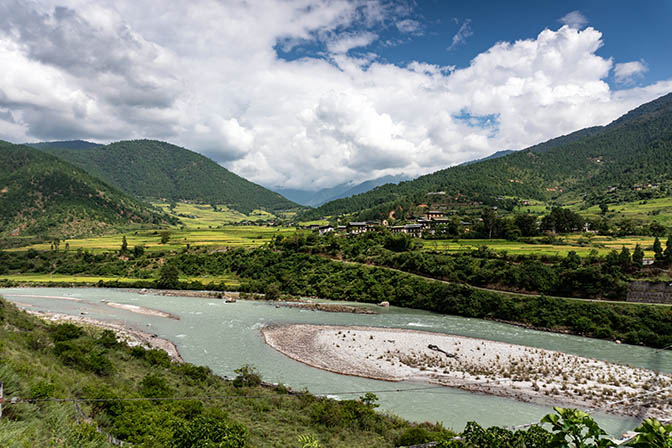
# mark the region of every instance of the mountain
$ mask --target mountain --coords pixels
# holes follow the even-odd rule
[[[25,146],[29,146],[38,149],[60,148],[63,149],[89,149],[99,147],[104,145],[95,143],[82,140],[73,140],[69,141],[54,141],[48,142],[26,143]]]
[[[349,197],[358,194],[364,193],[382,185],[390,183],[396,184],[404,180],[410,179],[403,175],[397,175],[395,176],[389,175],[378,178],[353,185],[349,183],[340,184],[333,187],[316,190],[307,190],[295,189],[275,188],[274,190],[289,199],[299,204],[313,207],[317,207],[327,202],[341,198]]]
[[[472,160],[461,163],[460,166],[470,165],[475,163],[498,158],[508,155],[516,151],[512,150],[500,150],[486,157],[479,159]]]
[[[85,234],[98,233],[110,227],[132,224],[166,224],[171,218],[152,210],[140,202],[94,178],[79,168],[33,148],[0,141],[0,166],[4,167],[0,172],[0,236],[38,235],[44,237],[72,237]]]
[[[644,199],[652,192],[641,191],[643,185],[656,190],[656,194],[672,194],[672,184],[669,174],[672,170],[672,93],[637,108],[608,125],[584,129],[501,157],[446,169],[395,185],[385,185],[363,194],[330,202],[303,214],[302,218],[348,214],[357,214],[363,218],[378,218],[386,216],[393,208],[407,209],[411,206],[430,201],[427,192],[443,192],[441,196],[456,203],[478,202],[495,205],[499,196],[506,196],[528,199],[564,201],[580,199],[589,204]]]
[[[296,204],[275,193],[232,173],[208,158],[187,149],[164,142],[152,140],[118,141],[105,146],[94,146],[85,150],[52,146],[40,147],[40,149],[63,160],[78,166],[94,176],[125,192],[146,200],[189,201],[203,203],[224,204],[231,208],[244,213],[248,213],[255,209],[264,209],[270,211],[277,211],[296,208]]]

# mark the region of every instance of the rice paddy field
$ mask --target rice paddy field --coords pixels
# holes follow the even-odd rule
[[[665,198],[652,199],[641,201],[623,203],[614,205],[610,204],[607,216],[611,219],[618,219],[622,218],[631,219],[636,222],[643,223],[647,223],[655,221],[666,227],[672,227],[672,196]],[[579,212],[587,217],[596,216],[600,214],[600,210],[598,206],[594,206]]]
[[[177,202],[172,210],[169,203],[156,202],[151,204],[167,213],[180,219],[187,228],[192,229],[199,229],[215,227],[228,224],[238,223],[244,221],[265,221],[274,219],[276,216],[268,212],[261,210],[254,210],[251,214],[246,215],[235,210],[230,209],[225,205],[220,205],[196,204]]]
[[[224,225],[217,229],[200,228],[142,230],[78,239],[64,240],[60,241],[60,249],[64,250],[67,244],[69,250],[86,250],[97,253],[120,249],[123,237],[126,237],[129,249],[142,245],[148,251],[160,251],[181,249],[189,245],[194,246],[247,247],[257,247],[267,243],[280,234],[292,234],[296,229],[291,227],[250,226],[238,225]],[[52,244],[47,242],[13,249],[22,251],[32,248],[36,250],[49,250]],[[164,232],[168,232],[169,240],[164,244],[160,243]]]
[[[426,240],[422,241],[424,251],[441,251],[455,253],[475,250],[483,246],[494,251],[501,252],[505,251],[512,255],[537,255],[566,256],[571,250],[582,256],[590,255],[591,250],[596,250],[601,255],[605,255],[612,250],[620,251],[624,245],[632,252],[637,244],[641,245],[646,257],[653,257],[652,248],[654,237],[632,237],[614,238],[605,236],[589,235],[569,235],[563,239],[562,244],[533,244],[517,241],[511,241],[499,239]]]
[[[71,275],[59,274],[39,274],[23,273],[25,274],[5,275],[0,275],[0,280],[5,280],[23,283],[27,283],[46,284],[50,283],[61,284],[95,284],[101,281],[108,282],[117,281],[120,283],[132,283],[142,279],[126,277],[98,276]],[[180,277],[180,281],[193,282],[198,281],[204,284],[213,283],[219,284],[224,283],[228,286],[234,289],[240,286],[240,282],[234,275],[222,275],[224,276],[202,277],[188,277],[184,276]],[[153,279],[143,279],[147,281]]]

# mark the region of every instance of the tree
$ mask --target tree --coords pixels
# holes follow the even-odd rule
[[[643,264],[644,252],[639,244],[637,244],[635,248],[632,256],[632,260],[635,266],[639,268],[643,267]]]
[[[621,251],[619,255],[619,263],[622,269],[622,270],[626,271],[630,268],[632,263],[631,256],[629,249],[627,247],[623,246]]]
[[[607,203],[601,203],[599,206],[600,210],[602,215],[604,215],[608,212],[609,208]]]
[[[667,240],[666,243],[666,248],[664,252],[663,253],[663,258],[664,262],[668,264],[672,263],[672,235],[670,235]]]
[[[538,234],[538,229],[537,220],[536,216],[529,214],[518,214],[515,218],[515,224],[520,230],[523,236],[527,237],[534,236]]]
[[[656,237],[654,242],[653,247],[655,262],[659,263],[663,262],[664,259],[662,245],[658,237]]]
[[[164,264],[161,268],[159,272],[159,277],[156,282],[157,287],[167,289],[177,289],[179,286],[179,272],[177,268],[174,264]]]
[[[144,245],[136,245],[133,250],[133,254],[135,258],[138,258],[144,255],[145,248]]]
[[[554,207],[549,215],[545,216],[542,220],[542,228],[546,230],[551,230],[558,233],[566,233],[579,230],[584,225],[584,219],[578,214],[568,209],[558,207]]]
[[[128,245],[127,240],[125,234],[122,238],[122,242],[120,252],[122,254],[126,254],[128,250]]]
[[[169,242],[171,236],[169,231],[162,231],[160,234],[160,238],[161,244],[165,244]]]
[[[664,235],[666,231],[665,227],[656,221],[653,221],[649,226],[649,233],[653,236],[660,237],[664,236]]]
[[[496,214],[494,210],[490,208],[486,208],[483,212],[481,217],[483,221],[484,228],[488,235],[488,238],[491,239],[493,231],[497,222],[497,218]]]
[[[574,251],[569,251],[566,258],[562,261],[563,268],[564,267],[570,269],[574,269],[578,268],[581,264],[581,259],[579,255]]]

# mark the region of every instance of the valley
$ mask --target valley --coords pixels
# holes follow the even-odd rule
[[[402,433],[422,427],[430,439],[447,439],[475,420],[484,426],[511,427],[537,422],[556,405],[590,410],[593,418],[614,437],[636,427],[645,416],[668,422],[672,333],[672,197],[661,154],[667,150],[668,95],[605,127],[569,135],[531,148],[457,166],[410,181],[384,185],[310,209],[237,176],[207,158],[181,147],[153,140],[129,140],[101,146],[82,141],[26,145],[1,144],[2,156],[14,168],[3,175],[0,269],[0,295],[35,316],[57,320],[40,323],[11,310],[12,320],[48,333],[67,322],[88,325],[119,332],[135,344],[161,340],[165,347],[175,346],[183,360],[204,366],[230,386],[253,371],[271,383],[257,393],[266,398],[278,382],[306,396],[310,424],[330,446],[349,446],[334,439],[334,431],[358,422],[357,441],[376,437],[383,446],[395,446]],[[92,352],[99,358],[70,358],[38,342],[27,344],[57,364],[102,377],[110,347]],[[142,430],[124,426],[110,409],[87,411],[118,436],[151,447]],[[263,441],[269,430],[249,416],[250,408],[236,405],[227,409],[250,431],[246,440]],[[337,399],[356,408],[349,423],[330,421]],[[463,361],[447,360],[429,350],[429,346],[465,348]],[[9,389],[25,393],[30,387],[14,372]],[[640,146],[643,160],[632,161],[622,143]],[[639,164],[637,176],[621,177],[624,164]],[[297,427],[285,427],[277,440],[297,437]],[[275,405],[249,404],[260,414],[269,406],[293,407],[269,398]],[[122,347],[113,355],[127,362],[134,349]],[[132,412],[182,412],[168,405],[165,409],[139,408]],[[172,379],[173,363],[166,361],[159,376]],[[59,390],[78,395],[90,392],[60,385]],[[61,384],[40,374],[40,384]],[[24,353],[2,370],[15,369]],[[374,413],[377,406],[396,417]],[[577,155],[594,154],[579,164]],[[180,430],[162,434],[167,440]]]

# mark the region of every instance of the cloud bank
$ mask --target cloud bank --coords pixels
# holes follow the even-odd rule
[[[409,35],[423,29],[398,2],[342,0],[247,1],[177,0],[167,4],[160,0],[103,2],[76,0],[30,2],[7,0],[0,7],[0,138],[18,142],[51,139],[86,138],[102,142],[133,138],[159,138],[202,152],[241,175],[261,184],[297,188],[320,188],[392,174],[420,175],[503,149],[517,149],[588,126],[604,124],[640,104],[672,91],[672,81],[612,91],[606,81],[610,75],[623,84],[646,69],[633,62],[620,64],[595,54],[602,44],[602,34],[574,17],[558,30],[547,29],[525,40],[497,43],[462,68],[437,66],[419,60],[403,67],[390,64],[365,48],[378,39],[381,25],[393,27]],[[290,48],[301,43],[321,44],[321,54],[286,61],[278,55],[278,47]]]

